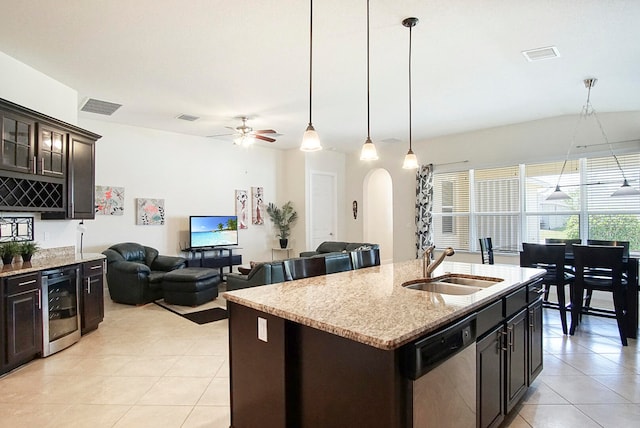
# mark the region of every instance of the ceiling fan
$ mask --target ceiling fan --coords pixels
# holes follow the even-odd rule
[[[235,127],[226,127],[236,132],[233,133],[212,135],[208,137],[234,136],[234,144],[247,147],[255,143],[255,139],[271,143],[277,141],[273,138],[263,134],[272,134],[276,136],[280,135],[273,129],[255,130],[251,127],[247,125],[248,118],[243,116],[239,118],[242,120],[242,125]]]

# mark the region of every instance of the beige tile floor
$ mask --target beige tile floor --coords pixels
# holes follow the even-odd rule
[[[227,428],[229,424],[229,393],[227,320],[199,326],[153,304],[137,307],[115,304],[107,299],[105,303],[105,319],[97,331],[83,337],[79,343],[47,358],[34,361],[0,379],[0,427],[167,427],[194,427]],[[557,311],[545,310],[544,370],[510,418],[502,427],[637,427],[640,420],[640,357],[636,340],[631,340],[627,348],[620,347],[614,320],[586,317],[575,337],[562,336]]]

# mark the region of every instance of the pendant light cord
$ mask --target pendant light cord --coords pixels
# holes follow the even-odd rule
[[[312,126],[312,60],[313,56],[312,53],[312,49],[313,17],[313,0],[310,0],[310,28],[309,35],[310,33],[309,54],[309,59],[310,57],[309,64],[309,125]]]
[[[369,37],[370,32],[369,21],[369,0],[367,0],[367,142],[371,141],[370,140],[370,75],[369,77],[370,71],[370,44],[369,40],[370,36]]]
[[[411,81],[412,81],[411,76],[412,76],[411,69],[412,35],[412,25],[409,28],[409,64],[408,68],[409,72],[408,71],[409,94],[409,143],[410,145],[409,150],[412,151],[412,101],[411,86],[412,88]]]

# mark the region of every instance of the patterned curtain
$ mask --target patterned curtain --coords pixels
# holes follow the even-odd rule
[[[426,165],[421,165],[417,171],[416,176],[416,235],[417,239],[416,246],[416,258],[422,257],[424,250],[433,244],[432,225],[433,189],[433,163]]]

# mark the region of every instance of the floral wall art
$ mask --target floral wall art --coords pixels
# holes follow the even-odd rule
[[[122,216],[124,211],[124,194],[125,190],[124,187],[104,186],[96,186],[95,191],[95,215],[115,215]]]
[[[263,187],[251,187],[252,199],[252,224],[257,225],[264,225],[264,210]]]
[[[248,195],[246,190],[235,190],[235,198],[236,214],[238,222],[238,229],[247,229],[249,220],[249,200]]]
[[[165,204],[164,199],[138,198],[136,200],[137,209],[136,224],[139,225],[164,225],[165,219]]]

